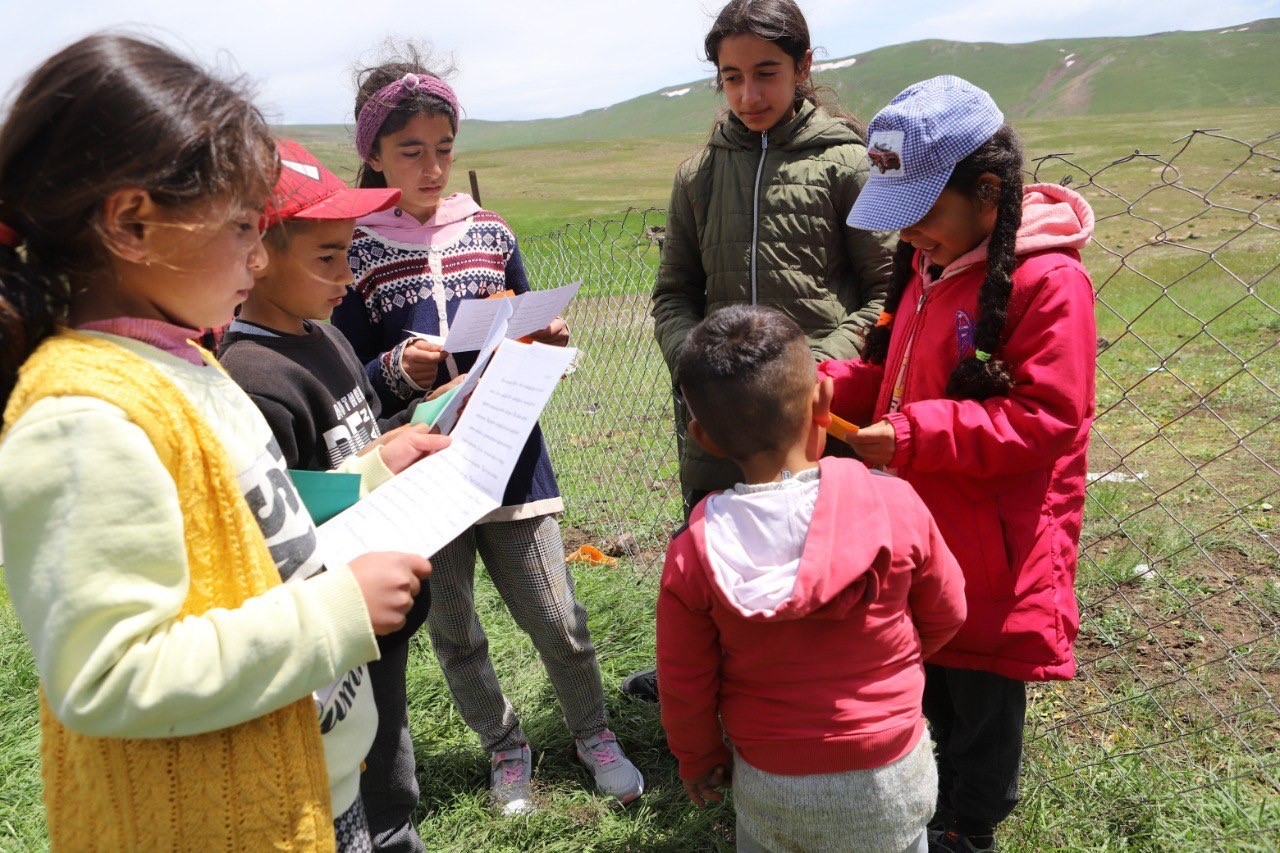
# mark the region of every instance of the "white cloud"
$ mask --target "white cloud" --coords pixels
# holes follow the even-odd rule
[[[532,3],[527,0],[480,0],[451,4],[427,4],[414,0],[312,0],[304,3],[237,0],[191,3],[168,0],[56,0],[46,3],[1,0],[4,26],[0,34],[0,91],[9,91],[45,57],[81,35],[109,26],[140,26],[204,59],[234,64],[259,82],[261,104],[280,121],[349,123],[353,100],[352,66],[389,34],[424,39],[455,57],[459,72],[452,80],[469,117],[491,119],[533,118],[570,114],[655,91],[667,91],[707,77],[710,69],[699,60],[703,37],[719,4],[718,0],[648,0],[643,4],[590,0]],[[1032,6],[1007,0],[974,0],[957,4],[931,0],[892,8],[892,14],[876,14],[874,5],[837,0],[801,0],[816,44],[826,48],[826,56],[847,57],[880,46],[927,38],[999,41],[1146,33],[1175,29],[1220,29],[1280,13],[1280,0],[1237,0],[1208,4],[1200,0],[1169,0],[1158,5],[1141,0],[1064,0]]]

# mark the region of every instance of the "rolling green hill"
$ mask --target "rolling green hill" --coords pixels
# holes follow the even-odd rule
[[[852,57],[836,58],[819,64],[816,80],[835,89],[846,104],[866,119],[908,84],[945,72],[959,75],[988,90],[1012,119],[1127,114],[1158,111],[1280,106],[1280,19],[1267,19],[1219,31],[1175,32],[1128,38],[1059,39],[1012,45],[929,40],[882,48]],[[513,122],[465,121],[466,149],[474,151],[572,140],[679,135],[707,128],[720,99],[706,78],[679,84],[607,107],[563,118]],[[844,67],[821,69],[824,64]]]

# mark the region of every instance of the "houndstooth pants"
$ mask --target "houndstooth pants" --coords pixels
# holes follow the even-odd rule
[[[356,797],[354,804],[334,819],[335,845],[337,853],[373,853],[373,846],[361,797]]]
[[[566,564],[559,526],[555,516],[545,515],[534,518],[477,524],[432,556],[433,569],[429,579],[431,603],[427,619],[430,638],[456,705],[466,723],[478,734],[487,752],[514,748],[527,741],[513,708],[502,691],[488,653],[488,641],[475,611],[474,574],[477,551],[516,624],[529,635],[543,662],[568,727],[575,738],[587,738],[607,728],[601,677],[584,609],[574,596],[573,583]]]

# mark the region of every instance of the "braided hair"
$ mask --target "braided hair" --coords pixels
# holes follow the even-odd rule
[[[1008,366],[998,355],[1012,289],[1012,275],[1016,266],[1016,235],[1021,224],[1023,185],[1023,154],[1020,141],[1010,125],[1005,124],[975,151],[957,164],[946,187],[984,204],[996,205],[995,226],[989,238],[986,275],[978,293],[979,312],[974,335],[974,352],[961,360],[949,378],[945,393],[951,398],[980,400],[1008,394],[1013,382]],[[914,247],[900,239],[894,254],[893,274],[881,319],[868,334],[862,360],[875,364],[883,364],[887,356],[893,316],[913,274]],[[987,173],[999,178],[999,189],[979,181]]]

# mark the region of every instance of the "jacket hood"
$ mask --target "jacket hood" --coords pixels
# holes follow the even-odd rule
[[[716,594],[726,606],[755,622],[805,618],[844,618],[854,609],[873,602],[892,561],[892,537],[888,512],[880,493],[867,480],[874,475],[859,464],[848,464],[848,460],[822,459],[817,482],[772,490],[741,493],[731,490],[713,495],[696,507],[689,526]],[[855,470],[851,476],[826,475],[838,463]]]
[[[1024,187],[1022,222],[1018,232],[1015,251],[1018,256],[1048,249],[1084,249],[1093,235],[1095,222],[1094,213],[1086,200],[1073,190],[1054,184],[1034,184]]]
[[[862,139],[855,131],[842,121],[833,117],[823,109],[804,99],[794,117],[771,129],[768,133],[770,146],[786,150],[800,150],[810,148],[824,148],[842,144],[864,144]],[[715,127],[709,144],[714,147],[736,150],[760,150],[762,134],[750,130],[731,112]]]
[[[425,222],[420,222],[397,206],[367,215],[357,221],[358,225],[376,232],[383,237],[400,242],[429,244],[437,233],[448,226],[461,223],[482,209],[468,194],[456,193],[442,199],[435,213]]]
[[[1015,254],[1020,256],[1051,249],[1073,249],[1078,251],[1087,246],[1094,232],[1095,218],[1089,203],[1075,191],[1055,184],[1032,184],[1024,187],[1022,220],[1016,239]],[[943,273],[945,277],[974,264],[984,262],[988,256],[988,241],[983,241],[979,246],[952,262]],[[920,263],[926,263],[921,256]]]

